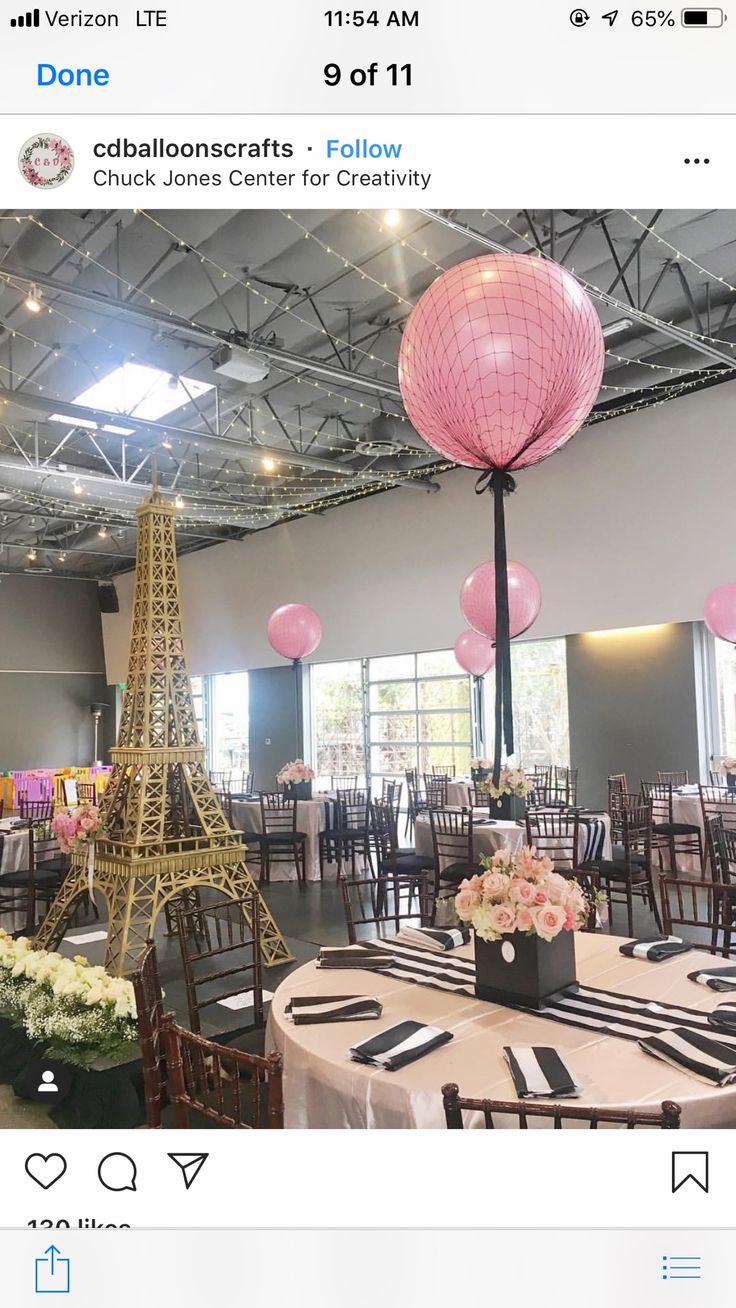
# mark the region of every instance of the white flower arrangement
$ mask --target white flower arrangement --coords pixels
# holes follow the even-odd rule
[[[0,1012],[25,1031],[28,1038],[44,1045],[49,1055],[84,1067],[100,1056],[115,1057],[128,1044],[138,1039],[135,998],[131,981],[109,976],[103,967],[91,965],[82,955],[69,959],[55,952],[34,949],[30,940],[23,937],[14,939],[0,928]]]
[[[481,783],[481,788],[486,791],[493,799],[499,799],[505,795],[511,795],[521,798],[526,797],[530,790],[530,786],[522,769],[515,767],[503,767],[500,772],[498,786],[494,786],[491,777]]]
[[[488,770],[492,769],[493,765],[493,760],[483,757],[475,757],[471,759],[471,770],[477,770],[481,769]]]
[[[313,781],[315,778],[315,773],[302,759],[298,759],[284,765],[277,775],[277,782],[280,784],[298,784],[304,782]]]

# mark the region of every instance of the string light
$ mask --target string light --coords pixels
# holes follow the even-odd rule
[[[24,302],[26,309],[33,314],[37,314],[41,312],[42,307],[41,300],[41,296],[36,286],[32,284],[28,294]]]

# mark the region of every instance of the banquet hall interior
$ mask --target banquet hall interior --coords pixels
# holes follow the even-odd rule
[[[736,899],[736,570],[731,546],[736,398],[736,215],[725,210],[0,211],[0,1127],[488,1128],[736,1126],[736,965],[731,937]]]

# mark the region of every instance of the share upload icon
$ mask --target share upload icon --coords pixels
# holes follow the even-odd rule
[[[171,1152],[167,1155],[177,1166],[181,1171],[185,1187],[188,1192],[196,1179],[209,1156],[209,1153],[175,1153]]]

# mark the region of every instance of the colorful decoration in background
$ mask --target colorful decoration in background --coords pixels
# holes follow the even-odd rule
[[[456,660],[460,667],[474,677],[482,677],[494,666],[496,656],[493,642],[475,630],[465,630],[456,640],[454,646],[454,652]]]
[[[0,795],[7,811],[17,808],[19,795],[24,793],[29,801],[52,801],[58,805],[64,805],[66,801],[63,782],[70,779],[89,784],[94,783],[98,800],[106,789],[111,771],[109,766],[93,766],[74,766],[52,769],[32,769],[5,771],[0,777]]]
[[[512,254],[479,256],[459,264],[432,283],[412,311],[403,334],[399,362],[400,387],[408,415],[423,438],[442,455],[464,465],[482,470],[476,491],[490,490],[494,497],[495,540],[496,684],[496,731],[493,774],[498,780],[504,743],[507,755],[513,754],[513,732],[509,616],[504,497],[516,488],[512,472],[539,462],[563,446],[581,426],[598,396],[604,366],[604,343],[600,321],[590,299],[571,275],[551,260]]]
[[[473,631],[492,641],[496,640],[496,570],[494,562],[487,562],[478,566],[464,581],[460,595],[460,605],[463,615]],[[529,629],[538,616],[541,606],[541,590],[535,575],[523,565],[514,561],[507,561],[507,572],[509,615],[509,635],[511,640]]]
[[[709,630],[718,638],[736,645],[736,583],[726,583],[714,589],[706,598],[704,608],[704,621]]]
[[[286,604],[276,609],[269,619],[267,626],[267,637],[273,649],[283,657],[296,661],[307,657],[316,650],[322,639],[322,629],[319,617],[311,608],[302,604]]]

